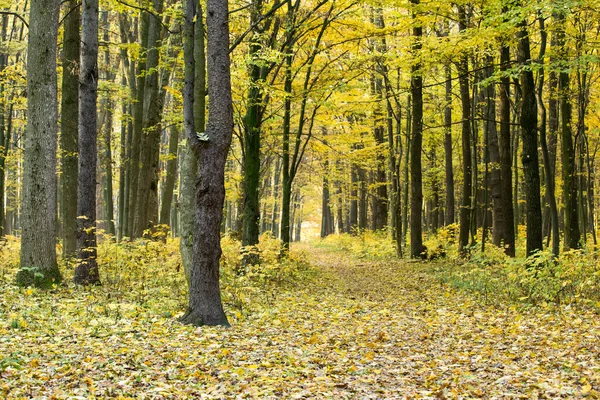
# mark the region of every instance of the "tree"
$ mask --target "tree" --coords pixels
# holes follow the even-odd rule
[[[97,259],[96,224],[96,184],[97,162],[97,117],[98,61],[98,0],[83,0],[82,7],[81,61],[80,66],[79,89],[79,157],[77,222],[78,226],[77,241],[78,248],[77,261],[74,278],[75,283],[82,284],[100,284]]]
[[[523,67],[520,74],[520,83],[522,96],[519,123],[521,127],[521,132],[523,143],[522,163],[524,172],[525,194],[527,205],[527,215],[526,219],[527,227],[526,254],[529,256],[542,249],[542,222],[540,192],[540,182],[537,137],[537,109],[535,85],[532,71],[530,67],[531,63],[531,57],[529,37],[527,26],[527,22],[524,18],[519,24],[517,60]]]
[[[27,120],[27,132],[24,143],[23,189],[22,208],[22,232],[20,262],[20,269],[17,275],[17,283],[22,286],[34,285],[42,287],[48,287],[62,279],[56,260],[55,227],[56,195],[56,160],[57,138],[57,93],[56,52],[60,4],[59,0],[32,0],[30,8],[30,28],[28,42],[27,65],[27,85],[28,97]]]
[[[468,59],[466,55],[461,55],[458,65],[460,95],[462,106],[462,130],[461,135],[463,166],[463,183],[462,202],[460,212],[459,243],[459,252],[466,255],[469,238],[469,233],[471,229],[472,205],[472,164],[471,141],[471,101],[469,92]],[[467,28],[466,12],[464,6],[458,6],[459,30],[463,33]]]
[[[76,0],[70,0],[67,4],[64,28],[62,63],[61,133],[60,142],[62,159],[61,190],[61,216],[63,247],[63,257],[75,256],[77,249],[77,192],[78,170],[78,107],[80,40],[80,11]]]
[[[411,250],[411,257],[416,258],[422,257],[424,249],[422,239],[422,205],[423,201],[422,186],[422,166],[421,157],[422,151],[423,109],[423,80],[421,68],[422,67],[420,59],[421,55],[423,30],[421,25],[416,19],[416,6],[420,5],[420,0],[410,0],[413,7],[413,32],[412,30],[413,42],[412,47],[413,55],[416,59],[411,68],[411,87],[412,109],[412,137],[410,150],[411,182],[411,208],[410,212]]]
[[[565,245],[567,249],[576,249],[580,248],[580,232],[578,214],[577,189],[577,184],[575,172],[575,147],[573,141],[573,135],[571,127],[572,109],[570,98],[570,77],[569,73],[566,69],[567,66],[562,66],[558,79],[559,90],[560,122],[561,151],[562,157],[562,173],[563,183],[565,238]],[[565,11],[558,11],[555,16],[557,24],[557,44],[562,52],[562,56],[566,58],[565,18],[566,19]]]
[[[220,233],[225,195],[224,179],[225,167],[233,133],[233,109],[231,93],[229,46],[228,0],[207,0],[207,36],[208,82],[209,108],[206,133],[200,136],[196,134],[194,119],[194,26],[197,5],[193,1],[187,0],[185,8],[185,23],[184,46],[185,70],[184,101],[184,125],[186,133],[198,157],[198,171],[196,187],[195,218],[195,232],[202,232],[202,235],[194,235],[193,258],[190,272],[188,309],[181,318],[181,322],[198,326],[205,325],[229,325],[222,305],[219,282],[219,265],[221,254]]]
[[[137,182],[137,196],[134,220],[133,237],[141,237],[146,229],[151,229],[158,221],[158,167],[160,147],[161,121],[161,112],[159,78],[159,48],[161,41],[160,35],[162,27],[161,20],[155,14],[149,18],[146,38],[148,49],[145,62],[146,71],[143,82],[144,90],[143,94],[142,129],[138,177]],[[164,0],[152,0],[153,12],[160,14],[163,9]]]
[[[510,49],[507,44],[503,43],[500,52],[500,70],[502,73],[500,80],[499,107],[500,127],[498,139],[499,143],[501,184],[502,192],[502,212],[505,223],[503,225],[503,244],[505,253],[509,256],[515,257],[515,234],[514,219],[512,179],[511,127],[510,104],[510,78],[508,75],[510,60]],[[507,8],[502,11],[507,14]]]
[[[195,191],[197,168],[197,156],[194,150],[192,141],[189,137],[185,139],[187,144],[184,152],[180,177],[180,204],[179,208],[181,221],[180,232],[180,250],[182,257],[182,261],[188,282],[193,258],[193,249],[195,224],[194,220],[195,210]],[[199,3],[196,12],[193,35],[194,42],[192,52],[193,52],[194,68],[193,105],[193,111],[194,127],[197,132],[205,132],[206,106],[206,75],[205,28],[202,9]]]

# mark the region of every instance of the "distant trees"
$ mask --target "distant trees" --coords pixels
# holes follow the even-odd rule
[[[219,227],[210,222],[214,238],[227,233],[242,241],[244,269],[261,262],[257,245],[261,234],[270,234],[281,239],[281,256],[285,258],[290,242],[305,237],[372,230],[391,235],[400,256],[405,245],[411,257],[425,257],[428,238],[442,227],[444,237],[458,233],[455,246],[465,258],[489,238],[509,256],[531,255],[551,244],[554,256],[562,249],[579,249],[596,242],[598,121],[595,115],[598,71],[594,68],[598,46],[589,33],[598,31],[599,12],[582,2],[541,4],[495,0],[484,3],[411,1],[406,5],[383,3],[376,5],[358,0],[274,1],[255,0],[229,14],[234,139],[224,162],[226,194],[223,220]],[[0,235],[23,234],[22,277],[40,267],[59,280],[53,243],[58,238],[63,257],[72,257],[79,248],[78,281],[90,283],[96,279],[79,277],[83,267],[96,271],[95,240],[136,240],[180,236],[183,267],[191,278],[197,229],[195,219],[199,173],[209,174],[197,157],[213,157],[220,166],[226,142],[211,147],[210,130],[226,139],[228,133],[206,125],[207,92],[206,49],[203,4],[194,0],[193,43],[186,41],[194,69],[183,73],[181,10],[177,3],[162,0],[107,3],[95,28],[88,23],[92,1],[63,1],[62,24],[50,25],[55,13],[24,0],[19,0],[1,15],[0,85]],[[61,70],[51,69],[52,53],[42,54],[41,47],[55,47],[59,37]],[[182,119],[185,98],[193,109],[194,131]],[[60,98],[60,133],[53,129],[55,103]],[[180,96],[184,85],[194,78],[192,99]],[[519,252],[519,233],[528,235],[525,252]],[[89,49],[99,37],[103,58]],[[25,36],[29,41],[27,69],[25,74]],[[32,24],[43,17],[44,33]],[[62,86],[50,89],[60,72]],[[59,167],[51,153],[60,155]]]

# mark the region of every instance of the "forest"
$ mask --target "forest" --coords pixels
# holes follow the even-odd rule
[[[597,238],[600,131],[600,0],[0,0],[0,397],[10,399],[199,399],[600,398],[600,246]]]

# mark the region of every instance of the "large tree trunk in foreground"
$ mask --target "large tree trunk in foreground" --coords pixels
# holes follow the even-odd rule
[[[57,112],[57,89],[56,56],[58,24],[60,2],[56,0],[32,0],[30,11],[30,28],[28,42],[27,68],[28,98],[27,121],[27,131],[24,142],[22,238],[21,242],[20,269],[17,276],[17,283],[22,286],[34,285],[42,287],[48,287],[62,279],[56,260],[55,227],[56,193],[56,158],[58,117]]]
[[[225,194],[224,180],[225,166],[233,132],[233,112],[231,92],[229,47],[228,0],[208,0],[207,9],[207,21],[208,43],[207,51],[208,65],[209,110],[206,134],[202,141],[196,135],[193,112],[194,68],[193,46],[194,40],[194,20],[196,4],[188,0],[186,6],[186,19],[184,40],[185,68],[184,107],[184,124],[188,139],[192,142],[198,157],[198,177],[196,188],[195,232],[202,232],[202,235],[194,235],[193,252],[193,260],[190,272],[189,302],[188,309],[181,319],[183,323],[199,326],[204,325],[229,325],[221,301],[219,281],[219,264],[221,255],[220,232]]]
[[[78,187],[78,231],[77,235],[78,255],[78,264],[75,271],[74,282],[81,284],[100,284],[97,261],[96,224],[96,183],[97,161],[97,103],[98,69],[98,0],[84,0],[82,4],[82,30],[80,76],[79,97],[79,164]]]

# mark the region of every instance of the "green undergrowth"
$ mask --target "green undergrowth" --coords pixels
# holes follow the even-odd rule
[[[569,251],[561,254],[558,259],[554,259],[548,249],[529,258],[521,257],[511,258],[504,255],[503,250],[488,243],[483,253],[480,244],[471,248],[468,257],[459,257],[457,250],[457,225],[452,225],[438,231],[437,235],[429,235],[424,241],[427,251],[422,262],[401,263],[398,268],[417,268],[435,277],[441,284],[473,294],[483,302],[501,307],[511,303],[526,306],[558,306],[563,305],[589,307],[600,311],[600,252],[590,250]],[[386,231],[382,232],[366,232],[354,235],[344,234],[331,236],[314,243],[317,247],[348,252],[359,258],[375,261],[401,260],[396,254],[395,245]],[[517,254],[523,254],[524,236],[518,241]]]
[[[19,239],[9,236],[0,246],[0,334],[11,329],[52,329],[85,330],[97,334],[121,324],[144,323],[175,319],[187,307],[187,285],[179,252],[179,240],[169,239],[165,242],[146,240],[117,243],[106,239],[99,242],[98,257],[102,285],[91,287],[76,286],[72,283],[74,264],[71,260],[59,260],[60,268],[64,278],[63,282],[46,291],[28,287],[17,287],[15,278],[19,267]],[[225,235],[222,241],[223,252],[221,274],[221,286],[224,306],[231,323],[241,323],[274,302],[280,293],[291,290],[313,277],[315,271],[309,267],[305,255],[299,252],[291,251],[288,258],[281,260],[279,241],[267,235],[263,235],[258,248],[261,258],[261,264],[242,268],[239,242]]]

